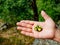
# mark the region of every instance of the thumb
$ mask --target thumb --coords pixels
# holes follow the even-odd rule
[[[46,20],[50,18],[44,11],[41,11],[41,13],[42,17]]]

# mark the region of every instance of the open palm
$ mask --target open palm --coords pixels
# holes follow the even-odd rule
[[[23,20],[17,23],[17,27],[18,25],[17,29],[22,31],[20,32],[25,35],[30,36],[36,38],[53,38],[55,33],[55,24],[53,20],[43,11],[41,12],[42,16],[45,20],[44,22],[39,22],[35,21]],[[38,25],[42,27],[43,29],[41,32],[35,31],[34,28],[37,24]]]

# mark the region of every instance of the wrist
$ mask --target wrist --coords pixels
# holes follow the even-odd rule
[[[59,42],[60,42],[60,30],[58,29],[56,29],[54,38],[52,39]]]

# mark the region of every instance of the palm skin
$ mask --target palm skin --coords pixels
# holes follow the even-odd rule
[[[55,34],[55,28],[56,30],[55,25],[55,24],[53,20],[43,11],[41,11],[42,17],[46,20],[43,22],[31,21],[27,20],[23,20],[17,23],[17,27],[18,25],[17,29],[22,31],[20,32],[25,35],[30,36],[36,38],[48,38],[52,39],[53,38]],[[43,28],[42,31],[39,32],[34,30],[34,28],[37,24],[38,25],[42,27]]]

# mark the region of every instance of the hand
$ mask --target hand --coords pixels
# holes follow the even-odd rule
[[[23,20],[19,22],[17,22],[17,27],[18,25],[17,29],[22,31],[20,32],[25,35],[30,36],[36,38],[48,38],[52,39],[54,37],[56,28],[55,29],[55,24],[53,20],[50,18],[52,17],[50,17],[43,11],[41,11],[41,13],[42,17],[46,20],[43,22],[31,21],[27,20]],[[38,25],[42,27],[43,29],[41,32],[35,31],[34,28],[37,24]]]

